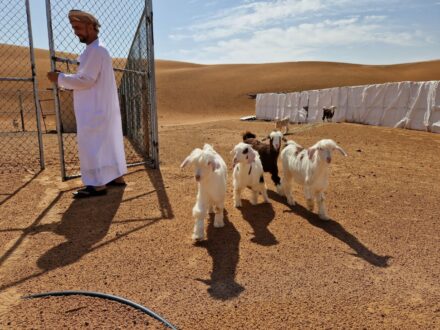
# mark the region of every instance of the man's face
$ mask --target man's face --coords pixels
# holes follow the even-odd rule
[[[81,43],[86,43],[89,38],[90,34],[90,29],[93,28],[92,24],[85,23],[81,22],[72,22],[71,24],[75,34],[79,39]]]

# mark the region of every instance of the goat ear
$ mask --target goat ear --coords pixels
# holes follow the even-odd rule
[[[337,150],[343,155],[346,156],[348,156],[346,152],[340,147],[338,145],[335,147],[336,149]]]
[[[313,157],[316,151],[316,148],[309,148],[307,151],[309,159],[312,160]]]
[[[248,154],[248,162],[249,164],[255,161],[256,155],[256,151],[252,149],[250,149],[250,152]]]
[[[180,166],[182,168],[183,168],[189,164],[191,164],[195,158],[199,156],[202,152],[202,150],[198,148],[197,148],[193,150],[188,157],[184,160]]]
[[[186,156],[186,159],[181,163],[180,168],[184,168],[185,167],[190,163],[192,159],[190,158],[192,158],[190,154],[187,158]]]

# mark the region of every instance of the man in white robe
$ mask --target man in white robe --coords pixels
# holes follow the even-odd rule
[[[124,148],[121,118],[116,84],[112,64],[112,60],[108,52],[100,42],[98,36],[100,26],[98,20],[90,14],[79,10],[70,10],[69,19],[75,34],[81,42],[87,44],[86,48],[79,58],[80,63],[76,74],[69,74],[54,72],[49,72],[48,77],[50,81],[57,83],[60,87],[73,90],[74,108],[77,127],[77,137],[82,181],[86,187],[74,193],[74,198],[81,198],[106,194],[106,185],[125,186],[123,176],[127,171]]]

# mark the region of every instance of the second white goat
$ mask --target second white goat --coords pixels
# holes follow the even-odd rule
[[[281,158],[283,167],[282,188],[287,200],[288,204],[293,206],[295,203],[292,193],[292,180],[304,186],[304,192],[308,209],[313,212],[314,206],[314,199],[316,199],[318,206],[318,214],[321,219],[325,220],[329,220],[324,201],[325,198],[324,193],[328,186],[328,179],[329,165],[332,159],[332,152],[337,149],[342,155],[347,156],[346,152],[331,139],[324,139],[319,141],[311,147],[306,149],[290,139],[281,153]]]
[[[234,191],[233,196],[234,204],[237,208],[242,206],[241,197],[242,191],[246,188],[250,188],[252,191],[252,196],[249,202],[253,205],[256,205],[258,201],[258,197],[261,192],[264,202],[268,203],[269,201],[263,174],[264,173],[262,164],[258,152],[256,151],[248,144],[241,142],[239,142],[230,153],[234,155],[233,162],[233,183]]]

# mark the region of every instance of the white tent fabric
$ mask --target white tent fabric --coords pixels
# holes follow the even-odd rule
[[[313,90],[309,91],[309,95],[308,122],[312,123],[318,121],[319,113],[320,112],[319,105],[319,90]]]
[[[393,83],[385,84],[384,108],[382,112],[382,115],[380,123],[381,126],[395,127],[400,120],[406,114],[408,106],[410,93],[409,85],[410,87],[410,82],[401,82],[399,83]]]
[[[342,87],[338,88],[334,88],[338,90],[338,93],[337,102],[333,105],[337,106],[337,110],[334,114],[333,121],[337,122],[341,122],[345,121],[348,105],[348,87]]]
[[[290,93],[286,94],[286,95],[284,111],[284,116],[283,118],[289,117],[289,121],[291,122],[295,122],[295,118],[294,118],[297,112],[297,106],[298,100],[297,100],[299,93]]]
[[[336,110],[332,121],[337,122],[350,122],[381,126],[396,127],[418,130],[423,130],[440,133],[440,81],[410,82],[401,82],[360,86],[344,87],[279,94],[270,93],[257,95],[256,110],[256,119],[273,120],[289,117],[291,123],[318,122],[322,121],[322,107],[336,106]],[[308,105],[308,113],[303,109]]]
[[[278,94],[276,95],[277,99],[276,115],[275,119],[277,120],[280,120],[285,118],[285,108],[286,94]]]

